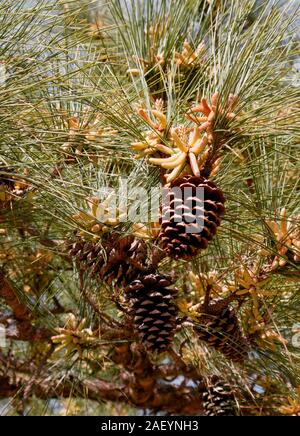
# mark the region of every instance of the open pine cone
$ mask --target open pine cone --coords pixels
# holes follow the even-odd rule
[[[167,255],[176,259],[180,258],[189,259],[196,255],[200,249],[206,249],[209,241],[213,238],[221,221],[221,217],[225,211],[224,205],[225,199],[221,190],[212,182],[200,176],[185,175],[175,180],[171,185],[166,197],[166,201],[162,208],[161,230],[158,239],[162,248],[166,251]],[[184,188],[190,188],[193,196],[189,198],[190,204],[188,208],[184,203]],[[204,219],[204,226],[200,232],[198,224],[193,224],[194,231],[191,224],[191,217],[195,219]],[[204,201],[197,197],[196,192],[198,188],[203,188],[204,192]],[[172,192],[172,188],[180,188],[182,194],[182,198],[180,198]],[[187,232],[189,225],[191,231]]]
[[[121,238],[114,235],[105,242],[86,241],[82,238],[78,237],[75,242],[70,244],[69,254],[73,257],[75,257],[78,267],[83,270],[89,270],[91,274],[110,284],[114,281],[115,284],[125,286],[137,278],[146,268],[147,256],[147,247],[144,241],[137,239],[132,235]]]

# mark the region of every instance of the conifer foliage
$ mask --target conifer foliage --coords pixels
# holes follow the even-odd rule
[[[141,410],[157,414],[215,416],[300,415],[299,335],[300,315],[300,236],[299,65],[298,12],[295,3],[272,0],[60,0],[23,1],[8,0],[0,4],[0,330],[0,414],[125,415]]]

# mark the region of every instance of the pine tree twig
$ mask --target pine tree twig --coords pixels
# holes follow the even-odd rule
[[[11,324],[6,330],[6,338],[11,339],[28,341],[35,340],[40,340],[49,339],[52,334],[50,330],[42,328],[33,327],[31,323],[32,319],[32,315],[28,308],[19,300],[14,291],[12,284],[5,276],[3,270],[0,270],[0,296],[4,299],[6,303],[11,309],[13,313],[16,324],[16,328]]]
[[[84,272],[80,270],[79,272],[80,284],[80,289],[83,296],[85,300],[99,317],[101,321],[108,325],[109,327],[118,328],[123,328],[123,325],[115,320],[114,320],[106,314],[102,313],[98,306],[96,304],[88,294],[85,288],[84,281]]]
[[[45,328],[37,328],[27,324],[28,323],[17,323],[17,326],[10,326],[6,329],[5,333],[6,339],[10,340],[25,341],[31,342],[34,341],[46,341],[50,340],[54,333],[50,330]]]
[[[176,368],[177,366],[178,375],[181,374],[188,378],[192,378],[197,380],[202,378],[198,371],[197,370],[193,365],[188,365],[184,362],[179,354],[172,348],[170,348],[169,353],[174,361]]]
[[[40,363],[34,372],[31,378],[24,389],[24,396],[23,394],[24,399],[28,399],[30,397],[30,393],[32,390],[37,380],[41,375],[41,373],[45,372],[46,370],[45,366],[48,360],[53,353],[55,349],[55,346],[52,342],[49,349],[45,354]]]
[[[108,401],[121,401],[124,397],[124,393],[122,393],[122,387],[115,386],[114,384],[98,379],[81,382],[72,378],[70,378],[62,383],[46,380],[40,380],[33,386],[30,394],[42,399],[53,398],[68,398],[74,394],[74,387],[76,392],[75,397],[80,398],[89,399],[99,401],[105,400]],[[20,376],[17,380],[13,380],[10,376],[6,375],[7,376],[0,376],[0,398],[7,398],[15,396],[24,389],[24,385],[29,381],[24,377]]]
[[[127,308],[123,307],[121,303],[118,301],[118,297],[117,296],[113,296],[112,295],[111,300],[115,305],[118,310],[126,315],[129,315],[129,310]]]
[[[163,379],[170,382],[180,376],[184,376],[186,381],[192,379],[198,382],[196,384],[202,383],[202,377],[192,365],[186,365],[179,357],[179,363],[159,365],[158,366],[152,363],[147,352],[141,344],[133,343],[124,343],[115,346],[110,356],[111,360],[117,364],[121,365],[124,369],[121,373],[121,378],[124,384],[124,389],[127,389],[129,397],[135,405],[148,407],[149,402],[153,401],[157,401],[156,397],[157,387],[159,384],[159,380]]]
[[[176,364],[164,364],[166,365],[161,365],[157,367],[156,371],[155,371],[158,377],[161,378],[168,380],[171,379],[176,379],[178,376],[183,375],[184,377],[196,380],[201,380],[202,376],[198,373],[197,369],[191,365],[185,365],[183,368],[183,365],[180,369]]]
[[[0,295],[11,308],[15,318],[19,323],[24,323],[30,324],[32,316],[30,312],[26,306],[18,299],[14,291],[11,283],[4,275],[3,270],[0,270]]]
[[[129,390],[123,385],[118,385],[99,379],[94,379],[86,381],[81,381],[73,379],[65,379],[63,383],[43,379],[38,381],[32,388],[31,395],[41,399],[56,398],[68,398],[73,397],[93,400],[98,402],[107,401],[119,402],[127,404],[131,404],[152,410],[158,410],[165,411],[169,413],[187,415],[199,414],[203,412],[202,404],[198,388],[177,386],[172,384],[168,385],[159,383],[155,387],[155,391],[152,395],[148,395],[148,402],[132,400]],[[0,398],[8,398],[13,397],[23,390],[26,380],[20,376],[18,379],[13,381],[9,376],[0,376]]]
[[[166,252],[163,250],[156,246],[154,246],[152,252],[151,266],[153,270],[156,270],[159,264],[163,259],[167,257]]]
[[[25,229],[30,236],[37,237],[41,245],[42,245],[49,248],[55,248],[59,245],[58,242],[46,237],[40,233],[41,232],[32,225],[28,225],[30,226],[26,226]]]
[[[107,328],[102,327],[99,329],[99,333],[101,337],[101,339],[106,340],[120,341],[121,340],[132,340],[132,331],[124,328],[123,329]]]

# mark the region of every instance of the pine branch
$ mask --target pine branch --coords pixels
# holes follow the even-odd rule
[[[170,385],[157,384],[155,388],[155,396],[150,395],[146,402],[143,398],[132,398],[131,391],[122,385],[118,385],[99,379],[94,379],[80,382],[79,380],[71,379],[72,380],[64,379],[63,383],[57,384],[55,381],[42,379],[35,382],[34,386],[31,387],[31,394],[41,399],[55,398],[59,399],[66,398],[78,398],[89,399],[97,402],[108,401],[118,402],[133,405],[155,411],[157,410],[164,411],[170,414],[178,414],[185,415],[202,414],[203,408],[199,392],[196,387],[186,387]],[[0,398],[8,398],[16,396],[22,392],[27,380],[21,376],[15,382],[8,376],[0,376]]]
[[[19,300],[13,288],[11,281],[5,277],[3,270],[0,270],[0,296],[12,310],[15,319],[16,325],[16,329],[12,326],[8,327],[6,333],[6,337],[9,339],[22,340],[26,341],[41,340],[49,339],[52,335],[51,331],[43,328],[39,328],[32,326],[32,314],[25,304]]]
[[[23,323],[23,325],[31,325],[32,314],[29,310],[18,298],[15,293],[13,289],[12,283],[5,276],[3,270],[0,270],[0,295],[11,308],[14,315],[18,323]]]
[[[250,394],[236,400],[243,413],[261,414],[288,402],[292,407],[283,409],[288,414],[300,413],[299,386],[299,260],[300,234],[296,227],[299,213],[299,88],[295,79],[299,47],[294,28],[298,13],[288,14],[288,3],[275,0],[185,0],[109,0],[105,8],[109,12],[102,27],[102,8],[95,14],[101,18],[90,26],[90,1],[52,2],[41,0],[32,7],[25,0],[16,6],[14,0],[7,0],[0,8],[1,48],[0,77],[1,108],[0,209],[2,203],[0,259],[6,268],[0,271],[1,324],[5,326],[10,349],[0,353],[0,398],[25,397],[31,407],[35,395],[48,403],[50,398],[80,398],[90,413],[87,399],[124,404],[153,411],[180,414],[204,413],[201,398],[208,377],[221,374],[235,387]],[[137,232],[131,222],[107,225],[88,211],[87,200],[106,187],[118,189],[119,179],[125,177],[133,188],[143,187],[147,192],[166,181],[155,165],[161,162],[161,173],[175,179],[186,172],[203,175],[218,186],[226,198],[226,212],[215,238],[191,261],[170,260],[159,244],[159,229],[140,231],[139,240],[145,239],[147,260],[152,252],[151,263],[130,256],[126,250],[116,257],[113,269],[124,282],[133,283],[129,272],[136,269],[140,278],[151,272],[177,278],[176,290],[172,303],[179,312],[170,346],[162,354],[145,350],[140,332],[149,321],[148,331],[169,333],[155,298],[157,284],[137,311],[129,309],[128,295],[112,276],[106,281],[111,265],[100,280],[95,280],[98,272],[92,269],[78,275],[73,269],[75,263],[59,243],[80,236],[85,243],[94,241],[101,246],[112,236],[136,238]],[[235,364],[220,356],[221,348],[213,346],[214,341],[237,348],[242,339],[230,341],[230,334],[244,332],[254,352],[241,363]],[[85,267],[99,260],[99,250],[83,252]],[[143,307],[150,302],[149,316],[143,318]],[[130,205],[136,206],[130,193]]]

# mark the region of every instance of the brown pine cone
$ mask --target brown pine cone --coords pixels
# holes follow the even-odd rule
[[[165,351],[173,339],[176,327],[176,317],[177,311],[175,306],[172,301],[172,297],[176,294],[176,290],[169,288],[171,281],[165,276],[157,274],[150,274],[134,281],[127,287],[125,291],[130,303],[131,311],[134,321],[134,327],[140,339],[141,343],[145,346],[148,351],[156,351],[161,352]]]
[[[147,269],[147,247],[144,241],[137,239],[132,235],[121,238],[114,235],[102,244],[102,242],[86,241],[82,238],[78,237],[76,241],[69,246],[69,252],[71,256],[75,257],[78,267],[83,270],[89,270],[92,275],[97,277],[109,284],[113,282],[117,285],[126,286],[134,280]]]
[[[205,412],[205,416],[237,416],[237,411],[235,405],[235,398],[234,394],[230,385],[224,381],[221,380],[217,377],[213,376],[206,380],[205,385],[205,389],[203,393],[202,392],[203,405]]]
[[[243,362],[247,356],[249,350],[249,346],[239,325],[239,322],[234,309],[228,306],[224,307],[221,300],[212,302],[206,309],[204,307],[199,310],[201,314],[197,320],[197,325],[195,325],[194,329],[200,339],[205,342],[209,346],[214,348],[223,354],[228,359],[234,362]]]
[[[225,211],[224,205],[225,199],[221,190],[212,182],[202,177],[187,175],[177,179],[171,184],[170,189],[166,197],[166,204],[163,205],[162,210],[161,230],[158,237],[161,248],[166,251],[167,255],[176,259],[180,258],[189,259],[196,255],[200,249],[206,249],[209,241],[213,238],[221,221],[221,217]],[[191,188],[192,195],[189,199],[191,205],[183,204],[184,192],[184,188]],[[195,223],[191,225],[191,219],[197,219],[201,220],[202,216],[204,220],[204,228],[199,230],[199,226]],[[203,188],[204,192],[204,201],[198,198],[196,194],[197,188]],[[172,192],[172,188],[180,188],[182,194],[182,198],[180,198]],[[191,231],[186,231],[189,226]]]

